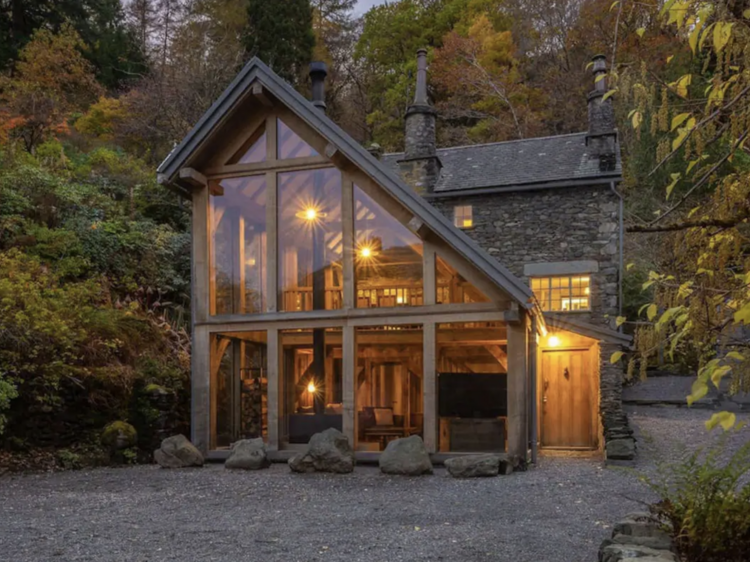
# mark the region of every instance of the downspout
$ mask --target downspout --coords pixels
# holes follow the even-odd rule
[[[538,333],[537,314],[532,315],[531,340],[529,343],[530,390],[531,416],[530,424],[531,428],[530,434],[531,440],[531,461],[535,466],[537,463],[538,447],[537,402],[537,371]]]
[[[622,316],[623,304],[623,287],[624,265],[624,199],[621,193],[617,192],[614,181],[609,183],[612,191],[619,199],[619,261],[618,284],[618,312],[619,316]],[[617,329],[622,333],[622,325]]]

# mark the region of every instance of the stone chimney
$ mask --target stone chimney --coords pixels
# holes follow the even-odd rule
[[[309,73],[312,85],[312,104],[317,108],[326,113],[325,92],[325,80],[327,76],[327,65],[323,62],[311,62],[309,68]]]
[[[436,152],[436,111],[429,103],[427,92],[427,49],[420,49],[417,53],[417,76],[415,97],[412,105],[408,108],[405,119],[405,148],[404,157],[399,162],[402,178],[420,194],[432,192],[440,174],[441,163]]]
[[[591,157],[599,159],[599,167],[601,171],[614,171],[616,164],[616,155],[617,133],[612,98],[604,99],[604,95],[608,92],[606,56],[598,55],[593,58],[593,74],[595,78],[594,90],[588,94],[588,111],[589,129],[587,137],[587,144],[590,148]]]

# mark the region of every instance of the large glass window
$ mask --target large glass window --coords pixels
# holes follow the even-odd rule
[[[439,324],[437,331],[438,408],[439,426],[439,450],[454,452],[501,452],[506,450],[507,419],[507,332],[504,323],[477,323]]]
[[[531,278],[531,287],[544,311],[586,311],[590,309],[590,275],[576,275],[574,276],[535,278]]]
[[[473,210],[472,205],[459,205],[454,207],[454,225],[459,228],[464,229],[472,228],[474,226],[473,221]]]
[[[382,451],[390,440],[411,435],[423,435],[423,331],[421,325],[409,326],[383,326],[358,328],[356,333],[357,351],[357,366],[355,372],[356,419],[357,451]]]
[[[223,179],[211,187],[209,220],[210,224],[210,259],[211,263],[210,288],[211,314],[240,314],[261,312],[265,310],[267,288],[266,283],[266,180],[264,175]]]
[[[341,329],[317,328],[302,330],[285,330],[280,333],[281,343],[282,403],[281,440],[283,445],[307,443],[314,434],[329,428],[342,429],[343,403]]]
[[[404,225],[392,216],[358,186],[354,186],[354,210],[356,241],[355,248],[355,264],[357,308],[409,306],[418,306],[423,304],[423,242]]]
[[[436,304],[457,304],[481,302],[490,302],[489,298],[476,288],[448,263],[438,256],[436,256]]]
[[[342,308],[342,267],[343,239],[341,215],[341,175],[338,170],[332,168],[278,174],[278,249],[280,298],[280,310],[287,311],[327,310]]]
[[[228,163],[231,164],[248,164],[265,162],[267,157],[267,137],[265,131],[265,125],[262,125],[259,129],[254,132],[236,154]]]
[[[261,438],[268,439],[267,365],[266,331],[253,331],[213,334],[210,339],[211,431],[210,449],[229,448],[231,444],[240,439]]]
[[[278,159],[288,159],[314,156],[318,156],[318,153],[296,133],[291,129],[280,119],[278,119],[277,138],[277,145]]]

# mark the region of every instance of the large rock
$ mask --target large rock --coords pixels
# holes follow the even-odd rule
[[[163,440],[159,449],[154,452],[154,458],[159,465],[163,468],[181,468],[198,466],[203,466],[204,462],[203,456],[197,448],[183,435],[176,435]]]
[[[101,439],[102,444],[112,451],[118,451],[130,448],[136,446],[138,439],[137,430],[130,424],[123,421],[116,421],[107,425],[102,432]]]
[[[313,435],[309,442],[307,451],[299,454],[289,460],[289,466],[292,471],[301,473],[314,472],[350,473],[354,470],[355,462],[354,452],[346,436],[335,428],[329,428],[322,432]]]
[[[670,540],[669,534],[665,533],[658,521],[654,519],[652,515],[646,512],[635,512],[627,515],[614,526],[613,531],[613,537],[618,534],[633,537],[649,537]]]
[[[617,439],[607,440],[606,445],[606,455],[607,459],[622,460],[631,460],[635,458],[635,441],[631,438],[624,438],[622,439]]]
[[[513,470],[512,465],[506,455],[494,454],[483,454],[479,455],[460,456],[447,459],[444,464],[450,475],[457,478],[488,477],[496,476],[499,474],[510,474]]]
[[[671,551],[653,549],[648,547],[630,544],[611,544],[600,549],[599,556],[600,562],[624,562],[628,560],[636,559],[640,562],[646,562],[650,561],[655,562],[678,562],[675,556]]]
[[[380,470],[386,474],[416,476],[426,474],[432,474],[433,468],[427,451],[420,436],[414,435],[409,437],[394,440],[389,443],[384,451],[381,455],[379,461]]]
[[[230,456],[225,463],[225,468],[230,469],[257,470],[270,467],[270,462],[267,456],[266,447],[262,438],[255,438],[257,439],[241,440],[234,443]]]

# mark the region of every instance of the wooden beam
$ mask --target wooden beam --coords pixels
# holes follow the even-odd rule
[[[179,170],[179,179],[180,183],[190,186],[192,188],[201,188],[206,186],[208,182],[207,178],[203,174],[192,168],[183,168]]]
[[[343,241],[342,260],[343,270],[342,274],[343,278],[343,305],[344,309],[355,309],[355,294],[354,247],[354,242],[355,236],[353,215],[354,211],[353,190],[353,183],[351,177],[347,174],[343,174],[342,179],[342,225]]]
[[[355,382],[357,359],[357,350],[356,343],[355,328],[348,326],[343,328],[342,355],[342,386],[343,414],[342,427],[344,435],[348,438],[351,445],[355,447],[356,431],[356,409]]]
[[[436,258],[434,246],[428,242],[423,243],[424,250],[423,254],[423,299],[424,305],[429,306],[436,304],[437,283],[436,278]]]
[[[278,343],[279,341],[279,334],[277,329],[273,328],[267,330],[267,376],[268,380],[267,389],[268,442],[268,446],[269,450],[277,451],[280,447],[279,438],[279,417],[281,410],[281,397],[279,379],[281,375],[280,356]]]
[[[428,452],[433,453],[437,451],[438,422],[437,409],[436,344],[435,323],[429,322],[423,325],[423,426],[424,430],[423,439]]]
[[[251,90],[251,94],[264,106],[268,108],[273,108],[273,103],[267,95],[261,83],[257,82],[252,85]]]
[[[210,373],[210,355],[209,332],[206,327],[195,326],[193,332],[191,368],[191,441],[204,455],[208,452],[210,445],[211,396]]]
[[[525,323],[514,323],[508,325],[508,426],[507,430],[508,438],[508,454],[526,460],[528,444],[527,425],[527,405],[528,401],[527,376],[527,364],[528,350],[527,331]]]
[[[266,309],[269,314],[277,314],[278,306],[278,230],[277,226],[278,218],[277,207],[278,203],[277,192],[277,174],[269,171],[266,175],[266,189],[267,193],[266,200],[266,247]]]
[[[329,167],[332,165],[331,161],[323,156],[318,155],[287,160],[268,160],[264,162],[241,164],[231,164],[210,168],[205,171],[206,176],[210,179],[219,179],[247,175],[258,174],[269,171],[281,172],[312,168]]]
[[[192,317],[193,323],[205,322],[209,319],[211,285],[209,270],[211,266],[209,255],[210,236],[209,231],[209,197],[208,188],[204,186],[195,191],[192,202],[192,262],[191,266],[192,272]]]

